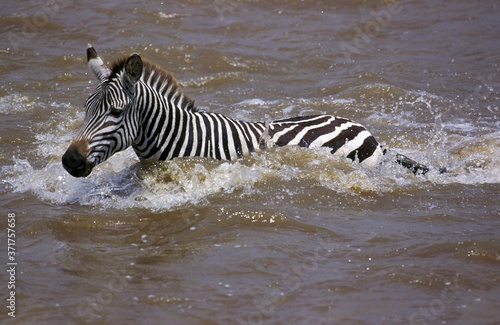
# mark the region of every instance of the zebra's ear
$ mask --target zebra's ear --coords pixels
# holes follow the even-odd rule
[[[88,44],[87,51],[87,59],[88,65],[92,72],[94,73],[98,80],[102,82],[104,80],[109,77],[109,76],[111,72],[108,68],[104,67],[103,61],[102,60],[98,55],[96,51],[92,46],[93,45]]]
[[[125,86],[133,95],[134,91],[135,85],[141,77],[143,69],[143,62],[141,58],[138,54],[132,54],[127,60],[125,64],[125,70],[126,74],[124,80]]]

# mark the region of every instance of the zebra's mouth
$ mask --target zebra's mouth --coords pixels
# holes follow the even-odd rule
[[[95,164],[87,159],[86,156],[87,146],[77,142],[70,145],[70,146],[65,153],[62,158],[62,162],[63,166],[68,173],[74,177],[87,177],[91,172]]]

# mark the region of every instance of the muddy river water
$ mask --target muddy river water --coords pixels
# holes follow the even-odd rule
[[[494,324],[500,320],[500,1],[441,0],[269,1],[190,0],[174,1],[5,1],[0,7],[0,262],[1,324]],[[98,84],[86,65],[85,50],[90,42],[107,63],[135,52],[173,72],[200,109],[218,112],[237,119],[257,121],[318,113],[339,114],[364,124],[382,144],[430,166],[431,172],[417,177],[388,160],[371,170],[323,151],[298,148],[273,148],[237,161],[225,162],[195,158],[143,165],[129,149],[95,168],[89,178],[75,179],[62,168],[61,157],[84,120],[84,102]]]

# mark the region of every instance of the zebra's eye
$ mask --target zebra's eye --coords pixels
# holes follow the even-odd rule
[[[116,107],[112,106],[110,109],[110,114],[115,117],[116,117],[120,116],[123,111],[124,110],[120,107]]]

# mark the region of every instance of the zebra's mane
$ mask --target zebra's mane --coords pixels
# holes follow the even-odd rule
[[[184,109],[191,111],[197,111],[194,100],[182,92],[182,84],[180,84],[172,73],[150,61],[143,59],[143,73],[141,79],[165,97],[170,99],[174,94],[178,97],[182,97],[182,101],[178,106]],[[123,57],[112,64],[111,73],[108,80],[111,80],[115,77],[121,74],[125,67],[128,57]]]

